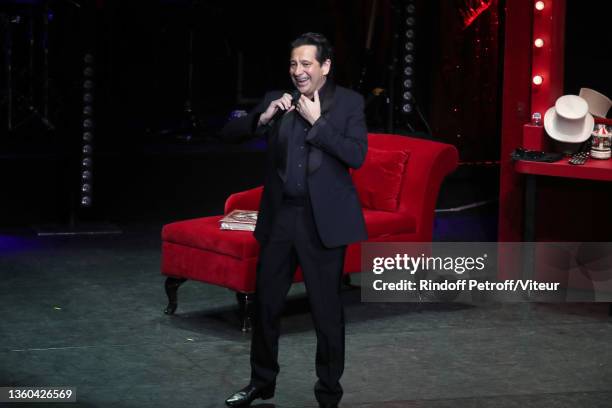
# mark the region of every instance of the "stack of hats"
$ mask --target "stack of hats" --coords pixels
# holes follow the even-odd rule
[[[581,88],[579,96],[573,95],[565,95],[558,98],[554,106],[548,109],[544,116],[544,127],[548,135],[553,139],[559,143],[562,150],[567,153],[571,153],[577,149],[581,144],[589,138],[594,127],[594,116],[605,118],[609,109],[612,105],[612,101],[604,95],[598,92],[588,88]]]
[[[587,103],[589,108],[589,112],[594,116],[602,118],[606,118],[607,114],[609,110],[612,105],[612,100],[606,96],[592,89],[588,88],[581,88],[580,91],[579,96],[584,99]]]

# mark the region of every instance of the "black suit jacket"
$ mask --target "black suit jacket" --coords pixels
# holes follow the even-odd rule
[[[364,106],[363,98],[355,92],[335,85],[329,79],[321,96],[322,115],[307,132],[306,141],[310,145],[308,161],[308,190],[316,227],[322,242],[328,249],[367,239],[367,234],[361,206],[349,172],[349,168],[359,168],[365,159],[367,148],[367,132],[363,110]],[[285,179],[287,162],[287,129],[293,119],[292,115],[300,115],[295,111],[289,112],[270,124],[257,127],[258,118],[266,109],[272,101],[281,97],[284,91],[274,91],[266,94],[262,101],[246,116],[229,122],[222,131],[222,138],[227,141],[241,141],[250,136],[266,135],[268,139],[268,147],[264,188],[254,235],[261,244],[267,240],[277,213],[282,203],[283,185]]]

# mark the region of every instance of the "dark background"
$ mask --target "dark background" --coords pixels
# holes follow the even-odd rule
[[[0,108],[0,227],[66,221],[72,213],[84,220],[107,219],[120,222],[160,222],[221,212],[224,199],[232,192],[262,184],[263,142],[234,146],[221,145],[215,137],[233,109],[248,109],[267,89],[290,88],[287,61],[290,41],[305,31],[322,32],[335,44],[334,74],[338,83],[361,92],[366,99],[369,131],[389,131],[447,142],[458,147],[463,164],[446,185],[442,198],[444,207],[497,198],[500,122],[504,13],[504,0],[493,0],[482,14],[470,15],[474,0],[416,0],[415,95],[418,112],[401,115],[401,66],[394,66],[394,58],[403,59],[405,1],[379,0],[375,9],[372,50],[364,49],[373,1],[359,0],[314,0],[298,7],[281,1],[259,2],[201,1],[35,0],[0,2],[0,13],[6,17],[20,16],[20,22],[1,24],[4,51],[9,28],[12,35],[14,93],[19,96],[12,115],[17,129],[7,132],[6,83],[6,53],[2,52],[2,104]],[[608,74],[610,34],[605,24],[595,24],[590,5],[604,8],[598,1],[569,1],[568,9],[565,81],[567,93],[577,93],[580,86],[589,86],[611,96]],[[95,56],[94,206],[80,209],[79,204],[83,54],[87,51]],[[43,13],[49,14],[49,120],[56,129],[48,130],[40,119],[43,101]],[[190,100],[198,123],[195,132],[186,129],[185,101]],[[188,88],[190,31],[193,36],[193,82]],[[391,105],[386,104],[384,96],[393,88],[397,96]],[[240,60],[243,74],[241,93],[237,86]],[[386,119],[390,108],[394,114],[391,130]],[[383,97],[372,96],[376,88],[384,89]],[[34,42],[29,46],[31,22]],[[34,58],[30,69],[29,51]],[[40,113],[32,114],[31,105]]]
[[[612,12],[612,3],[608,2],[584,1],[568,0],[566,8],[565,57],[565,83],[564,90],[566,94],[578,94],[581,87],[592,88],[612,99],[612,77],[610,68],[612,64],[612,33],[606,24],[596,24],[597,16],[610,16]]]

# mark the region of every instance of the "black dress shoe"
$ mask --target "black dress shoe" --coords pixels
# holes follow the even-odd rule
[[[272,398],[274,394],[274,386],[258,387],[253,385],[249,385],[234,394],[225,401],[226,405],[230,407],[246,407],[250,405],[252,401],[258,398],[263,399],[263,400]]]

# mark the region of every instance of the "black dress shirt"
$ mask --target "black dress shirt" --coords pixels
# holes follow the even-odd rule
[[[311,126],[299,115],[293,115],[292,119],[291,130],[288,140],[287,159],[286,180],[283,186],[283,194],[292,197],[306,197],[307,193],[306,183],[308,156],[308,147],[305,140],[305,137]]]

